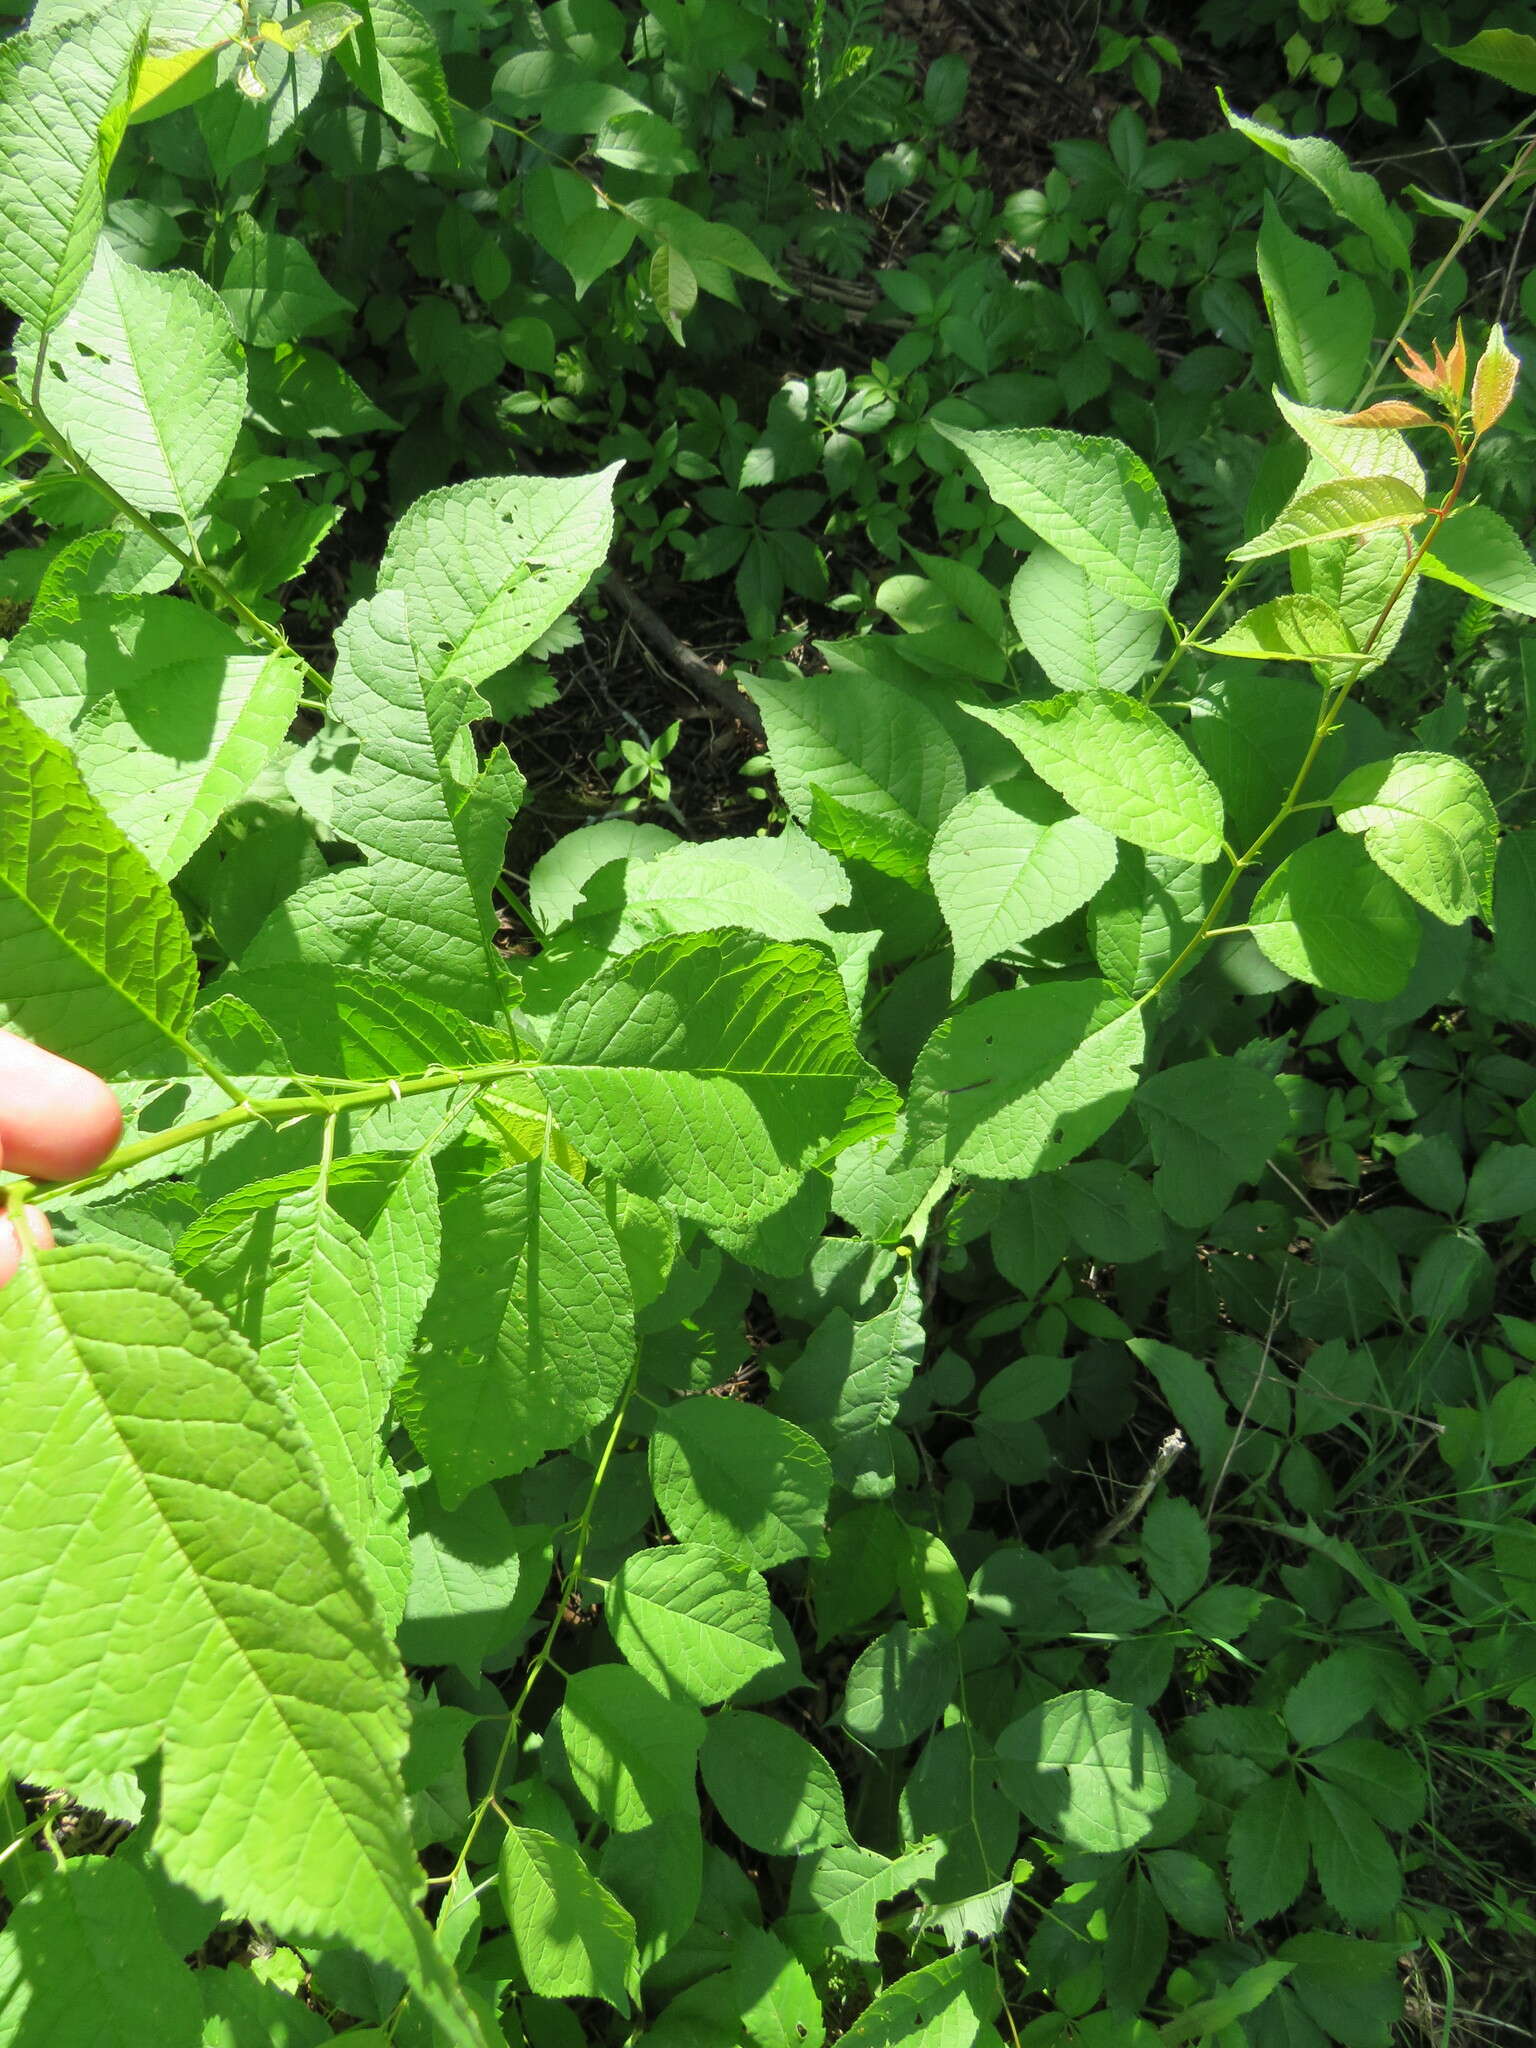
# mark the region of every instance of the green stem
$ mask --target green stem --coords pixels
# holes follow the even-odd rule
[[[575,1541],[568,1567],[560,1577],[549,1622],[539,1646],[530,1659],[523,1682],[508,1713],[502,1739],[490,1773],[486,1791],[478,1801],[451,1872],[443,1881],[452,1890],[464,1871],[475,1842],[488,1814],[499,1809],[499,1795],[507,1764],[519,1734],[524,1710],[540,1675],[555,1664],[553,1649],[570,1597],[582,1584],[585,1557],[599,1496],[622,1437],[629,1407],[637,1392],[638,1360],[620,1399],[591,1480],[582,1509],[572,1531]],[[386,2024],[392,2036],[410,1997],[405,1993]]]
[[[279,1125],[308,1116],[337,1116],[456,1087],[482,1087],[534,1070],[529,1061],[506,1061],[459,1069],[442,1069],[325,1095],[312,1092],[261,1099],[242,1098],[229,1108],[123,1146],[94,1171],[63,1183],[9,1182],[4,1189],[7,1204],[12,1210],[30,1201],[54,1200],[88,1191],[156,1157],[257,1122]],[[310,1088],[307,1078],[292,1077],[292,1086]]]
[[[1302,791],[1341,712],[1402,596],[1410,587],[1425,556],[1460,497],[1468,470],[1469,452],[1458,449],[1458,468],[1446,496],[1435,509],[1424,535],[1410,551],[1404,567],[1354,661],[1352,672],[1339,683],[1328,687],[1308,748],[1280,807],[1245,852],[1237,858],[1195,933],[1148,991],[1137,1000],[1136,1008],[1148,1006],[1179,976],[1195,954],[1221,930],[1220,918],[1245,872],[1257,861],[1267,844],[1301,806]]]
[[[331,680],[299,654],[279,628],[266,621],[213,570],[203,563],[189,532],[190,549],[182,547],[137,508],[91,466],[45,416],[37,389],[30,401],[12,386],[10,396],[40,440],[81,480],[103,497],[118,515],[154,541],[177,563],[183,581],[202,587],[217,605],[233,613],[245,628],[279,654],[297,664],[322,703],[328,697]],[[46,340],[39,348],[39,373]]]
[[[1526,143],[1503,178],[1474,213],[1459,228],[1448,251],[1423,283],[1411,296],[1398,327],[1378,359],[1352,410],[1358,410],[1366,404],[1414,321],[1460,253],[1484,224],[1493,210],[1524,173],[1536,156],[1536,137]]]

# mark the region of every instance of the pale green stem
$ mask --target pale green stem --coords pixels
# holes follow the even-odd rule
[[[12,387],[15,402],[41,441],[85,483],[100,494],[123,519],[157,543],[176,563],[185,582],[202,586],[215,604],[232,612],[245,628],[279,654],[296,663],[322,702],[330,692],[330,680],[296,651],[281,630],[267,621],[199,559],[194,543],[191,551],[182,547],[138,509],[88,463],[47,418],[36,395],[31,403]],[[43,351],[39,348],[39,371]]]
[[[278,1127],[311,1115],[333,1117],[455,1087],[481,1087],[537,1070],[536,1062],[507,1061],[460,1069],[445,1069],[348,1089],[330,1096],[311,1093],[260,1099],[242,1098],[229,1108],[120,1147],[101,1167],[67,1182],[49,1184],[27,1180],[7,1183],[3,1192],[12,1210],[30,1201],[57,1199],[88,1191],[149,1160],[260,1121]],[[294,1086],[309,1086],[308,1081],[294,1077]]]

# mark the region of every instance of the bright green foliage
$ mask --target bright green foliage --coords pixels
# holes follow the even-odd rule
[[[961,801],[944,821],[929,860],[933,886],[954,940],[956,988],[962,988],[979,965],[1004,953],[1091,901],[1114,869],[1115,851],[1111,834],[1089,818],[1072,810],[1043,785],[1022,780],[975,792]]]
[[[630,1293],[619,1246],[600,1205],[589,1191],[554,1164],[536,1159],[473,1183],[443,1206],[444,1254],[434,1294],[422,1320],[420,1350],[401,1387],[400,1408],[450,1507],[487,1480],[524,1469],[550,1449],[561,1448],[608,1415],[623,1388],[634,1358]]]
[[[434,1991],[443,1975],[411,1904],[418,1886],[397,1783],[405,1736],[401,1693],[377,1610],[328,1505],[321,1469],[262,1367],[217,1312],[167,1276],[124,1255],[84,1249],[54,1253],[0,1296],[0,1341],[5,1351],[6,1545],[18,1578],[6,1611],[0,1683],[6,1697],[4,1759],[8,1769],[73,1787],[91,1803],[119,1804],[123,1774],[165,1745],[158,1841],[168,1874],[195,1889],[245,1899],[253,1911],[315,1937],[342,1934]],[[80,1529],[36,1512],[37,1448],[53,1439],[68,1456],[48,1459],[54,1490],[94,1507]],[[67,1705],[82,1684],[98,1705],[84,1717]],[[110,1608],[95,1608],[93,1588],[114,1586]],[[62,1630],[71,1644],[66,1665],[56,1657]],[[308,1815],[302,1835],[291,1828],[293,1810]]]
[[[1415,30],[1370,1],[1201,0],[1187,35],[1211,70],[1268,82],[1262,116],[1203,139],[1146,120],[1182,50],[1121,3],[1086,46],[1105,133],[1052,144],[1034,189],[1000,195],[965,137],[966,63],[917,53],[865,0],[731,5],[47,0],[0,52],[0,295],[21,324],[0,413],[0,1020],[117,1084],[127,1132],[115,1158],[54,1187],[7,1182],[56,1232],[1,1289],[0,2041],[568,2048],[1388,2047],[1410,1987],[1518,1982],[1529,1887],[1516,1861],[1532,1678],[1536,957],[1529,354],[1518,143],[1529,39],[1443,7],[1469,111],[1436,101],[1458,177],[1372,143],[1379,183],[1322,132],[1392,121]],[[22,1164],[48,1100],[17,1091],[0,1045],[0,1132]]]
[[[844,1843],[849,1839],[842,1792],[829,1765],[806,1740],[778,1721],[759,1713],[727,1710],[710,1719],[700,1763],[704,1784],[725,1823],[748,1845],[768,1854],[799,1854]]]
[[[674,1695],[706,1705],[729,1697],[776,1662],[768,1588],[759,1573],[705,1544],[687,1542],[631,1555],[608,1591],[608,1622],[619,1650],[637,1671]]]
[[[1355,770],[1332,794],[1330,802],[1342,830],[1363,835],[1364,848],[1377,865],[1429,911],[1449,924],[1477,915],[1492,916],[1492,873],[1498,821],[1483,783],[1469,766],[1445,755],[1411,752]]]
[[[91,796],[65,748],[32,724],[0,685],[0,939],[9,965],[0,1019],[110,1076],[128,1071],[144,1059],[181,1064],[172,1050],[188,1022],[195,992],[195,965],[185,925],[163,884]]]
[[[1164,628],[1159,613],[1118,602],[1066,554],[1041,544],[1032,550],[1009,588],[1009,609],[1021,640],[1058,689],[1130,689],[1142,679],[1152,662]]]
[[[23,373],[36,378],[44,415],[100,476],[140,512],[175,514],[188,533],[225,474],[242,423],[246,400],[244,354],[223,308],[206,285],[187,273],[152,274],[127,263],[103,240],[82,290],[43,348],[34,332],[19,351]]]
[[[1221,844],[1221,805],[1218,793],[1176,734],[1137,701],[1109,691],[1085,691],[981,714],[1018,748],[1033,769],[1076,810],[1100,828],[1148,851],[1200,863],[1214,859]]]
[[[1391,876],[1374,869],[1360,845],[1339,833],[1308,842],[1288,857],[1262,886],[1251,912],[1252,933],[1267,956],[1284,972],[1362,1000],[1385,1001],[1399,993],[1406,982],[1419,948],[1419,928],[1409,905]]]
[[[38,726],[69,745],[86,784],[125,836],[165,879],[177,874],[227,810],[242,800],[279,748],[295,712],[302,682],[295,663],[283,655],[254,653],[233,629],[189,603],[163,595],[138,598],[84,598],[72,618],[53,617],[24,629],[6,653],[6,671],[18,702]]]
[[[727,1401],[698,1400],[672,1408],[651,1438],[650,1471],[658,1505],[680,1539],[710,1543],[760,1570],[819,1550],[831,1480],[826,1454],[802,1430],[758,1408]]]
[[[7,231],[0,239],[0,290],[11,307],[45,334],[54,328],[80,291],[90,270],[103,220],[106,177],[117,148],[142,53],[145,5],[104,7],[46,31],[13,36],[0,49],[0,205]]]
[[[1029,526],[1051,547],[1082,570],[1092,584],[1134,609],[1161,610],[1179,578],[1179,549],[1174,528],[1151,472],[1127,449],[1115,442],[1088,439],[1041,429],[979,435],[945,427],[945,436],[970,456],[994,500]]]
[[[532,1990],[546,1996],[598,1997],[625,2011],[635,1990],[635,1922],[613,1896],[592,1877],[575,1847],[535,1829],[509,1828],[500,1855],[499,1882],[511,1940],[521,1970]]]

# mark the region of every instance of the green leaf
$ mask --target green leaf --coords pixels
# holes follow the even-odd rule
[[[626,1559],[607,1590],[605,1614],[617,1648],[634,1669],[672,1696],[703,1705],[721,1703],[778,1661],[768,1588],[760,1574],[721,1551],[703,1543],[686,1542],[638,1551]]]
[[[186,271],[152,273],[125,262],[105,239],[75,301],[50,336],[38,393],[41,412],[90,466],[141,513],[174,513],[189,530],[226,472],[244,416],[246,396],[244,354],[224,307],[206,284]],[[30,380],[35,373],[39,333],[28,327],[18,343],[18,373]]]
[[[754,678],[750,691],[761,708],[780,792],[794,816],[810,825],[818,798],[832,800],[823,820],[849,811],[868,830],[870,844],[859,847],[857,856],[921,886],[936,831],[964,794],[967,781],[959,747],[935,712],[908,692],[893,688],[882,676],[849,667],[830,688],[824,679],[792,675]]]
[[[742,2037],[749,2048],[820,2048],[825,2036],[820,1997],[805,1965],[774,1936],[758,1929],[747,1929],[737,1941],[730,1971],[733,2015],[739,2015]]]
[[[1230,560],[1240,562],[1262,559],[1296,548],[1393,528],[1406,529],[1426,516],[1421,494],[1414,487],[1393,476],[1343,478],[1299,491],[1269,528],[1230,552]],[[1406,543],[1400,567],[1407,565]]]
[[[1285,1093],[1271,1077],[1236,1060],[1212,1058],[1172,1067],[1146,1078],[1135,1099],[1157,1163],[1153,1189],[1167,1214],[1179,1225],[1196,1229],[1213,1221],[1228,1206],[1238,1186],[1259,1180],[1273,1153],[1291,1133],[1291,1110]]]
[[[368,1589],[328,1503],[313,1454],[270,1379],[223,1317],[172,1276],[125,1254],[84,1247],[43,1254],[0,1294],[0,1444],[8,1470],[0,1500],[0,1526],[13,1572],[0,1640],[0,1762],[20,1775],[90,1794],[162,1750],[157,1850],[171,1878],[300,1939],[345,1942],[405,1973],[460,2042],[476,2039],[413,1903],[422,1880],[409,1837],[399,1771],[407,1736],[401,1676]],[[84,1519],[38,1512],[39,1450],[47,1443],[47,1486],[92,1505]],[[68,1629],[69,1655],[57,1654],[60,1627]]]
[[[1278,410],[1316,458],[1304,476],[1302,489],[1336,478],[1372,481],[1383,477],[1401,480],[1423,500],[1427,489],[1424,468],[1403,431],[1395,428],[1361,427],[1342,423],[1348,414],[1298,403],[1276,388],[1272,394]]]
[[[632,1917],[592,1875],[577,1848],[535,1829],[513,1826],[506,1831],[499,1863],[499,1887],[508,1918],[510,1941],[532,1992],[547,1998],[596,1997],[626,2014],[639,1991],[636,1963],[636,1929]]]
[[[1380,1687],[1379,1671],[1366,1648],[1350,1646],[1326,1654],[1297,1681],[1286,1695],[1283,1710],[1288,1729],[1296,1742],[1305,1749],[1319,1748],[1346,1734],[1376,1706]]]
[[[710,1718],[699,1762],[704,1785],[722,1820],[748,1846],[768,1855],[802,1855],[811,1850],[846,1843],[849,1838],[841,1788],[830,1764],[800,1735],[765,1714],[725,1708]]]
[[[631,206],[622,214],[605,205],[589,181],[576,172],[540,162],[520,180],[525,221],[538,244],[571,274],[578,302],[602,274],[623,260],[635,242],[637,231]]]
[[[112,4],[38,32],[13,34],[0,47],[0,293],[15,311],[44,334],[56,325],[87,280],[103,220],[107,178],[121,138],[143,50],[145,6]]]
[[[569,1445],[609,1414],[625,1387],[634,1359],[633,1310],[623,1259],[599,1198],[552,1163],[536,1160],[473,1182],[443,1205],[443,1260],[436,1290],[423,1319],[419,1349],[396,1393],[400,1410],[449,1507],[490,1479],[524,1470],[548,1451]]]
[[[1392,1941],[1368,1942],[1319,1930],[1293,1936],[1279,1952],[1291,1974],[1290,1982],[1306,2018],[1327,2035],[1346,2044],[1346,2048],[1389,2048],[1404,2008],[1399,1957]]]
[[[699,286],[715,295],[735,301],[729,278],[732,273],[787,292],[792,290],[748,235],[726,222],[708,220],[672,198],[645,194],[629,202],[628,211],[646,232],[680,252],[697,275]]]
[[[1241,617],[1209,646],[1209,652],[1253,660],[1329,663],[1337,658],[1354,656],[1358,651],[1351,631],[1335,609],[1322,599],[1303,595],[1288,595],[1264,603]]]
[[[967,707],[1016,746],[1034,771],[1077,811],[1104,830],[1149,851],[1201,863],[1216,859],[1222,844],[1222,807],[1218,791],[1183,740],[1141,701],[1108,691],[1090,691],[1000,707]]]
[[[1453,46],[1438,46],[1440,54],[1458,63],[1482,72],[1522,92],[1536,95],[1536,38],[1511,29],[1497,28],[1480,31],[1467,42]]]
[[[920,1300],[909,1270],[899,1280],[896,1299],[882,1314],[857,1321],[834,1308],[813,1331],[800,1357],[785,1371],[773,1401],[774,1409],[821,1441],[831,1457],[834,1479],[856,1498],[874,1498],[894,1492],[896,1481],[892,1430],[899,1403],[922,1362],[926,1345]]]
[[[1498,817],[1482,780],[1469,765],[1443,753],[1411,752],[1355,769],[1328,798],[1342,832],[1362,835],[1367,853],[1404,891],[1445,923],[1456,924],[1479,915],[1491,921],[1493,877],[1498,835]]]
[[[514,1640],[546,1589],[550,1570],[550,1531],[538,1525],[513,1524],[491,1487],[479,1488],[453,1511],[442,1506],[435,1487],[424,1476],[407,1488],[411,1574],[397,1640],[406,1663],[422,1665],[453,1664],[474,1682],[487,1656]]]
[[[1174,1609],[1184,1607],[1205,1584],[1209,1576],[1212,1547],[1210,1535],[1201,1514],[1192,1502],[1163,1494],[1152,1503],[1142,1520],[1140,1536],[1141,1559],[1151,1581]]]
[[[1209,674],[1191,705],[1190,741],[1217,785],[1227,812],[1229,840],[1240,847],[1252,844],[1280,810],[1315,737],[1320,702],[1314,682],[1289,671],[1266,673],[1247,665],[1221,666]],[[1323,743],[1314,765],[1319,773],[1341,773],[1347,762],[1344,728],[1338,727]],[[1276,858],[1287,849],[1288,842],[1267,842]],[[1282,829],[1307,837],[1305,823]]]
[[[1309,841],[1289,856],[1261,887],[1250,913],[1250,930],[1265,956],[1284,972],[1343,996],[1368,1001],[1389,1001],[1405,988],[1419,949],[1419,923],[1398,885],[1375,867],[1357,841],[1339,832]]]
[[[1041,544],[1032,551],[1010,586],[1008,606],[1024,648],[1039,662],[1052,684],[1060,690],[1110,689],[1130,690],[1147,675],[1165,627],[1161,612],[1130,607],[1096,585],[1082,568],[1054,548]]]
[[[1360,278],[1341,270],[1326,250],[1291,232],[1272,196],[1266,193],[1257,247],[1259,275],[1285,378],[1296,396],[1310,406],[1350,406],[1366,375],[1374,329],[1374,310],[1368,288]]]
[[[648,285],[653,301],[665,324],[680,339],[680,322],[698,303],[698,279],[687,259],[671,245],[662,244],[653,255],[648,271]]]
[[[791,1910],[797,1924],[814,1930],[818,1939],[839,1953],[870,1964],[876,1962],[877,1916],[879,1906],[922,1878],[932,1877],[942,1851],[937,1842],[924,1844],[892,1860],[854,1844],[826,1847],[797,1857],[792,1880]]]
[[[1410,235],[1400,215],[1388,204],[1376,179],[1352,168],[1342,150],[1320,136],[1292,138],[1233,112],[1219,88],[1217,93],[1229,124],[1266,153],[1311,182],[1339,216],[1360,230],[1368,239],[1385,268],[1405,278],[1411,273]]]
[[[293,237],[261,228],[245,213],[234,222],[232,250],[220,280],[219,294],[240,338],[249,345],[269,349],[333,327],[340,316],[354,311],[352,304],[327,283],[306,247]]]
[[[1144,996],[1197,932],[1208,901],[1207,878],[1202,865],[1148,852],[1121,842],[1114,873],[1089,906],[1088,921],[1093,955],[1108,982],[1129,998]]]
[[[731,1400],[704,1397],[675,1403],[658,1418],[650,1440],[650,1472],[657,1503],[678,1538],[708,1543],[760,1571],[801,1556],[825,1554],[824,1527],[832,1474],[825,1452],[803,1431],[762,1409]]]
[[[1347,1924],[1362,1928],[1375,1927],[1394,1911],[1402,1896],[1402,1871],[1388,1841],[1369,1814],[1351,1798],[1327,1782],[1315,1780],[1307,1786],[1305,1804],[1314,1863],[1324,1898]]]
[[[1536,617],[1536,565],[1516,531],[1487,506],[1474,505],[1458,509],[1440,530],[1422,562],[1423,573],[1486,601],[1528,617]]]
[[[993,2023],[1001,1998],[998,1974],[982,1948],[972,1945],[917,1968],[882,1990],[840,2039],[840,2048],[980,2048],[995,2030]]]
[[[331,824],[370,857],[361,865],[333,868],[289,897],[253,941],[244,963],[263,967],[298,958],[367,966],[484,1017],[495,1012],[507,977],[493,942],[498,926],[490,891],[502,869],[507,821],[521,800],[523,783],[503,753],[481,766],[467,738],[468,686],[439,677],[405,593],[393,588],[353,607],[339,631],[330,712],[360,736],[349,773],[335,782]]]
[[[876,1749],[903,1748],[930,1729],[950,1702],[961,1674],[953,1633],[941,1627],[913,1629],[901,1621],[862,1650],[849,1675],[843,1705],[843,1724],[861,1741]]]
[[[1314,1753],[1308,1760],[1313,1769],[1352,1798],[1381,1824],[1400,1833],[1416,1826],[1425,1812],[1428,1790],[1423,1771],[1410,1755],[1368,1737],[1340,1740]]]
[[[194,1003],[198,972],[180,911],[158,876],[93,800],[65,748],[32,725],[0,683],[0,948],[7,963],[5,988],[0,993],[0,1021],[111,1078],[148,1059],[176,1073],[186,1066],[179,1048]]]
[[[51,2048],[131,2048],[137,2015],[152,2014],[166,2041],[198,2041],[203,2027],[197,1979],[163,1937],[145,1875],[123,1856],[72,1856],[14,1903],[0,1941],[0,2040],[7,2044],[49,2043]]]
[[[1186,1931],[1208,1940],[1221,1939],[1227,1932],[1228,1908],[1219,1874],[1206,1859],[1190,1850],[1166,1849],[1152,1852],[1144,1857],[1144,1867],[1165,1910],[1174,1921]]]
[[[948,814],[936,837],[928,865],[933,887],[954,941],[953,990],[959,994],[979,967],[1071,914],[1094,896],[1114,871],[1116,852],[1111,834],[1072,810],[1045,785],[1022,779],[971,793]]]
[[[841,984],[828,956],[808,947],[764,942],[740,933],[678,934],[630,953],[564,1004],[550,1026],[536,1078],[563,1130],[584,1156],[640,1194],[670,1202],[705,1224],[735,1229],[774,1213],[795,1194],[806,1171],[858,1137],[888,1130],[895,1096],[856,1051]]]
[[[1226,1403],[1216,1388],[1208,1366],[1185,1351],[1157,1339],[1131,1339],[1128,1349],[1149,1371],[1182,1430],[1197,1451],[1204,1474],[1211,1480],[1222,1467],[1233,1441]]]
[[[207,611],[179,598],[84,598],[71,618],[52,615],[26,626],[6,651],[5,670],[21,706],[39,726],[70,747],[82,779],[121,831],[163,879],[177,874],[225,812],[244,797],[281,744],[296,711],[302,681],[297,666],[283,655],[254,653],[232,628]]]
[[[399,1475],[385,1453],[381,1434],[388,1406],[388,1386],[377,1368],[383,1341],[381,1288],[366,1240],[331,1207],[326,1171],[313,1186],[253,1215],[186,1276],[250,1342],[310,1440],[327,1494],[373,1585],[381,1609],[392,1629],[401,1616],[409,1567]]]
[[[1218,2040],[1247,2014],[1263,2006],[1290,1975],[1295,1965],[1287,1961],[1271,1960],[1243,1970],[1230,1985],[1225,1985],[1209,1997],[1198,1999],[1162,2026],[1157,2037],[1171,2048],[1183,2043]]]
[[[436,43],[426,19],[406,0],[355,0],[363,19],[355,34],[338,45],[338,61],[361,92],[407,130],[437,141],[449,154],[458,154],[450,97]]]
[[[939,1027],[917,1058],[909,1107],[910,1144],[934,1144],[954,1170],[992,1179],[1022,1178],[1064,1164],[1108,1129],[1129,1101],[1145,1046],[1141,1013],[1105,984],[1092,980],[1041,984],[984,998]]]
[[[1062,556],[1079,567],[1095,586],[1137,611],[1163,611],[1179,574],[1179,543],[1163,497],[1147,465],[1120,442],[1044,428],[1019,428],[975,432],[934,420],[936,430],[970,457],[994,501],[1026,524]]]
[[[705,1734],[705,1719],[693,1705],[672,1700],[627,1665],[606,1663],[570,1676],[557,1722],[566,1762],[578,1791],[604,1823],[619,1832],[633,1832],[696,1805],[694,1783],[696,1759]]]
[[[1005,1728],[996,1743],[999,1772],[1004,1788],[1032,1821],[1074,1847],[1102,1854],[1128,1849],[1145,1836],[1174,1787],[1160,1735],[1146,1712],[1096,1691],[1086,1690],[1056,1697]]]
[[[478,479],[427,493],[415,500],[392,530],[379,570],[379,591],[398,592],[405,601],[411,636],[424,666],[441,683],[478,684],[527,652],[560,618],[606,558],[613,532],[612,496],[618,463],[593,474],[553,478],[529,476]],[[484,715],[476,699],[468,705],[469,716]]]
[[[1227,1860],[1233,1897],[1242,1918],[1251,1925],[1286,1911],[1300,1895],[1308,1870],[1307,1815],[1300,1790],[1289,1773],[1266,1779],[1244,1797],[1236,1810],[1228,1837]]]

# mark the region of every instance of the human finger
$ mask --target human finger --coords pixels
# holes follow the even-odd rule
[[[0,1160],[11,1172],[38,1179],[68,1180],[90,1171],[108,1155],[120,1139],[123,1113],[110,1087],[89,1071],[8,1033],[0,1032]]]
[[[9,1216],[0,1216],[0,1287],[13,1278],[21,1262],[23,1251],[16,1225]],[[54,1238],[47,1218],[39,1209],[28,1207],[25,1212],[27,1228],[37,1249],[45,1249],[53,1245]]]

